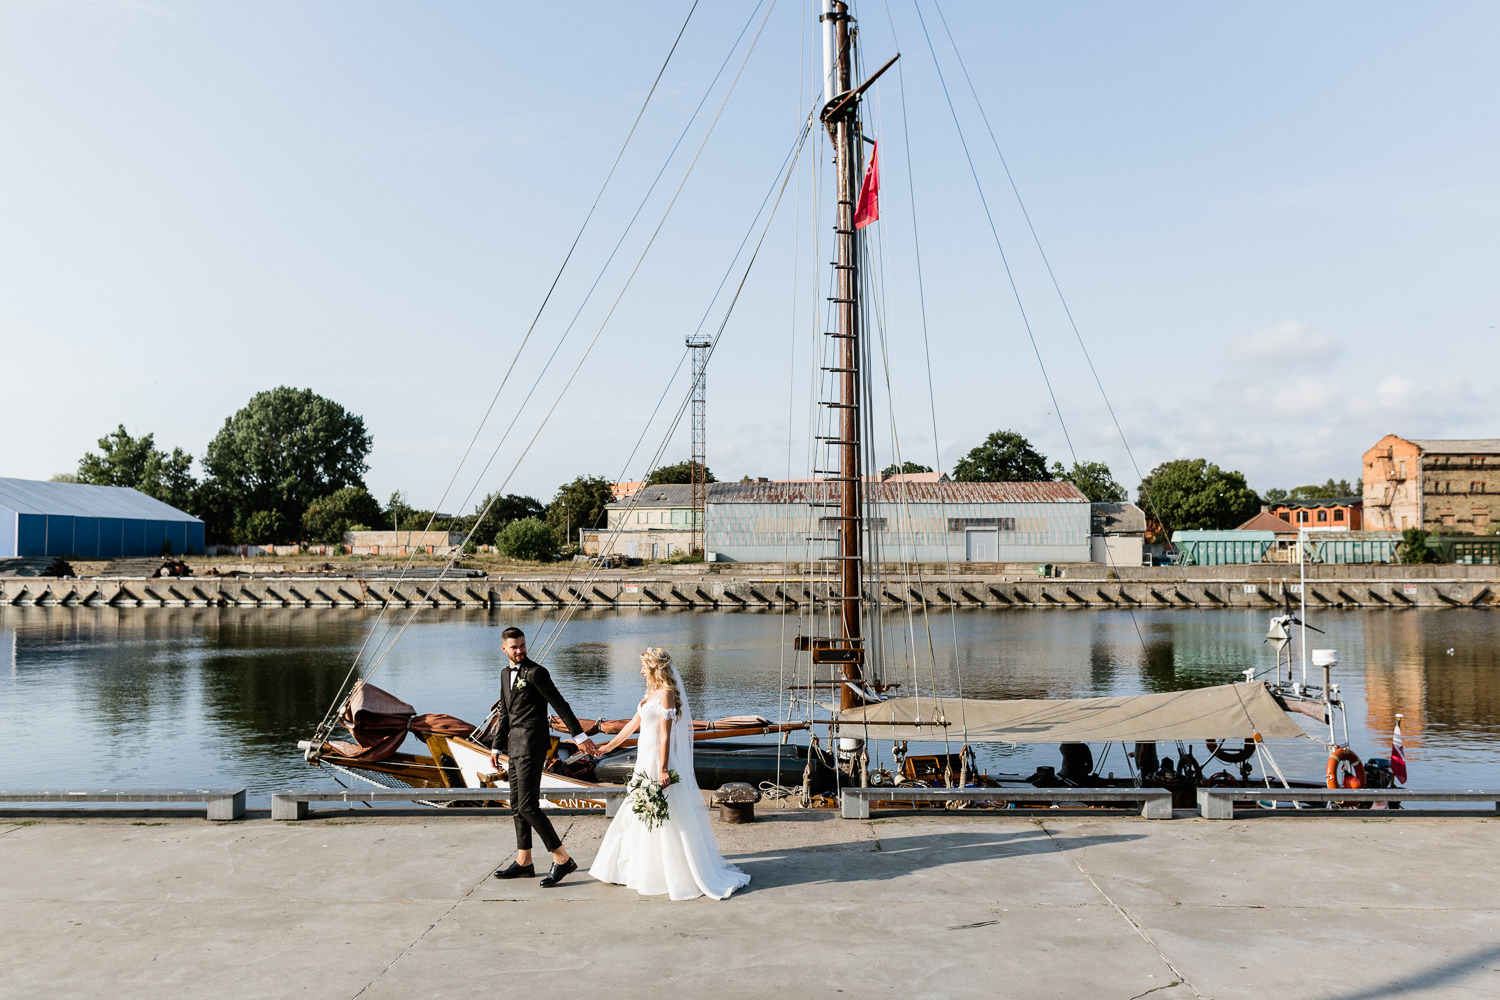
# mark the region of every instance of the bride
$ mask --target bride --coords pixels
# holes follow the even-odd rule
[[[722,859],[693,770],[693,723],[678,675],[668,654],[659,647],[650,647],[641,657],[641,671],[648,688],[632,720],[599,753],[611,752],[638,730],[636,773],[662,786],[668,807],[668,817],[653,829],[634,812],[628,799],[611,824],[589,873],[597,879],[633,888],[644,895],[668,894],[673,901],[705,895],[722,900],[750,881],[750,876]]]

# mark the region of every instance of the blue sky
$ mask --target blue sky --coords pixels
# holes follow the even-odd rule
[[[367,481],[382,499],[398,487],[420,506],[437,505],[630,126],[691,3],[451,4],[11,0],[0,5],[0,428],[0,475],[39,478],[70,469],[116,423],[199,455],[224,419],[257,391],[281,384],[312,388],[364,416],[376,440]],[[1141,472],[1172,457],[1202,457],[1245,472],[1256,489],[1356,476],[1361,452],[1388,431],[1416,437],[1497,437],[1496,327],[1500,325],[1500,61],[1500,8],[1492,4],[971,4],[950,0],[941,7]],[[767,9],[752,2],[703,2],[475,449],[494,464],[466,463],[443,509],[496,487],[546,498],[574,474],[639,476],[667,431],[653,407],[675,412],[687,379],[669,379],[701,317],[718,326],[725,301],[713,297],[810,107],[816,41],[807,2],[779,0],[671,212],[662,216]],[[993,429],[1016,428],[1053,459],[1105,460],[1132,491],[1138,480],[1011,193],[932,3],[921,6],[1058,405],[1054,408],[982,210],[911,1],[857,4],[866,65],[903,53],[867,104],[866,132],[882,141],[881,304],[886,346],[875,388],[881,455],[902,457],[948,466]],[[827,146],[810,139],[709,369],[708,457],[719,477],[807,475],[815,279],[827,278]],[[590,299],[585,295],[685,125],[687,136]],[[924,349],[912,231],[919,230],[928,344]],[[686,426],[662,451],[671,462],[687,456]],[[726,57],[726,74],[687,124]],[[576,310],[578,324],[540,374]],[[537,396],[500,438],[534,383]]]

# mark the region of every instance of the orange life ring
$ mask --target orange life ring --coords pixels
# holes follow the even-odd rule
[[[1333,749],[1328,759],[1326,772],[1327,788],[1348,788],[1355,789],[1365,787],[1365,768],[1357,755],[1348,747],[1339,746]],[[1341,765],[1348,765],[1348,770],[1341,773]]]

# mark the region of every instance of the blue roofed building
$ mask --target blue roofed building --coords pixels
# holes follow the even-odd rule
[[[0,478],[0,558],[55,556],[85,559],[108,559],[160,555],[166,545],[174,555],[203,553],[206,531],[202,520],[131,488]]]

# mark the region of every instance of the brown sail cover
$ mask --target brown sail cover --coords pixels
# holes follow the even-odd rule
[[[1016,743],[1110,742],[1250,738],[1254,732],[1266,737],[1296,738],[1307,734],[1276,702],[1262,682],[1229,684],[1194,690],[1130,696],[1057,700],[1004,700],[901,698],[837,713],[845,735],[887,740],[968,740]],[[943,718],[948,726],[933,724]]]
[[[399,749],[409,731],[423,737],[434,734],[453,736],[467,736],[475,730],[471,724],[452,716],[437,713],[417,714],[413,707],[387,692],[364,681],[358,681],[345,706],[340,720],[356,742],[330,741],[329,745],[344,756],[368,762],[376,762],[387,758]]]

